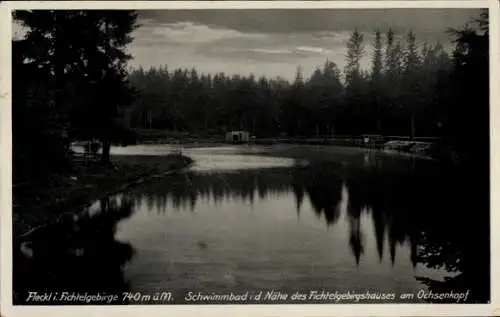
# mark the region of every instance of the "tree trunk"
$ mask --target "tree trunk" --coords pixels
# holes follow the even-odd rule
[[[410,115],[411,127],[411,140],[414,140],[415,134],[415,119],[413,114]]]
[[[102,146],[101,163],[104,164],[111,164],[110,157],[110,149],[111,145],[108,139],[102,141]]]
[[[62,133],[67,113],[66,105],[64,104],[63,95],[65,75],[64,69],[65,67],[63,55],[64,39],[62,35],[60,23],[63,21],[58,22],[59,16],[57,13],[54,17],[55,21],[55,33],[54,38],[55,42],[54,47],[53,63],[54,67],[54,93],[53,97],[55,109],[56,116],[55,117],[56,128]]]
[[[204,122],[205,132],[208,133],[208,120],[209,112],[207,108],[205,106],[205,115]]]
[[[377,132],[378,134],[382,134],[381,123],[381,112],[380,99],[380,95],[377,95]]]

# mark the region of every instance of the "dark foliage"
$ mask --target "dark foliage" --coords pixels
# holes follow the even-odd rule
[[[34,153],[44,153],[40,161],[48,161],[45,169],[33,166],[33,171],[44,170],[48,173],[55,172],[62,166],[61,162],[69,159],[69,143],[75,139],[99,139],[103,144],[104,151],[101,158],[106,164],[109,160],[109,146],[110,142],[123,143],[121,135],[130,140],[130,134],[122,126],[120,117],[126,107],[134,100],[135,91],[127,82],[126,62],[132,57],[125,53],[125,48],[132,40],[130,34],[136,27],[136,14],[130,11],[116,10],[36,10],[34,11],[14,11],[14,18],[27,28],[27,32],[23,40],[13,42],[13,73],[14,81],[13,85],[14,97],[13,108],[15,179],[20,178],[32,177],[32,172],[28,172]]]

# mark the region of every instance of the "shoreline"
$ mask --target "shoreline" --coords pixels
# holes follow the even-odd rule
[[[28,184],[13,189],[14,194],[12,214],[13,234],[14,239],[23,239],[39,228],[55,223],[64,215],[78,216],[93,202],[141,184],[151,178],[160,177],[173,173],[182,171],[193,163],[192,159],[186,156],[175,154],[171,154],[163,156],[118,155],[112,155],[113,168],[108,168],[97,165],[76,164],[73,171],[70,175],[60,176],[52,182],[48,180],[51,186],[42,187],[38,184]],[[15,203],[21,201],[22,205]]]
[[[97,165],[76,163],[72,173],[49,180],[44,184],[35,184],[31,192],[29,186],[14,184],[13,214],[13,235],[17,238],[21,238],[29,234],[36,228],[52,224],[63,215],[78,215],[87,207],[95,201],[126,190],[145,181],[180,171],[189,166],[193,163],[192,159],[179,153],[180,154],[154,155],[122,154],[112,154],[112,161],[115,168],[108,168]],[[266,144],[266,142],[252,142],[240,144],[233,144],[229,142],[212,142],[204,140],[182,144],[182,148],[229,146],[239,146],[247,144],[261,146],[269,145],[306,146],[333,147],[337,146],[362,150],[369,148],[365,146],[360,146],[323,143],[318,144],[307,142],[311,140],[303,142],[280,142],[272,144]],[[434,160],[435,158],[416,153],[378,148],[372,148],[375,150],[397,155]],[[170,145],[177,145],[170,143],[144,143],[136,145],[151,145],[155,144]],[[46,186],[47,182],[51,186]]]
[[[292,146],[307,146],[330,147],[343,147],[356,149],[381,151],[390,154],[435,160],[446,158],[453,161],[454,151],[451,147],[445,145],[429,143],[429,148],[425,150],[414,151],[410,150],[413,145],[425,143],[420,141],[407,141],[409,143],[399,147],[391,147],[381,143],[374,146],[365,145],[357,140],[352,140],[318,139],[314,138],[306,139],[290,139],[267,138],[235,143],[221,140],[216,141],[208,139],[196,139],[180,142],[176,142],[160,139],[153,141],[135,143],[135,146],[146,145],[144,146],[158,145],[179,146],[186,149],[201,147],[205,148],[214,147],[241,146],[247,145],[266,146],[281,146],[285,145]]]

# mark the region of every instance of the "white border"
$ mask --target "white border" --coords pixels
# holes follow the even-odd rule
[[[442,0],[438,1],[428,0],[394,1],[368,0],[343,1],[339,0],[331,1],[324,0],[316,1],[284,1],[280,0],[272,1],[205,1],[200,1],[31,1],[7,2],[5,6],[15,9],[91,9],[109,9],[113,8],[143,10],[152,9],[264,9],[325,9],[329,8],[333,9],[392,8],[477,8],[486,7],[490,4],[488,0],[460,0],[456,1],[450,0]]]
[[[500,181],[499,166],[495,159],[500,143],[495,127],[499,127],[500,115],[498,105],[500,98],[500,81],[498,75],[500,69],[499,22],[499,0],[448,1],[378,1],[312,1],[308,2],[292,1],[177,1],[173,2],[139,1],[84,1],[4,2],[0,3],[0,150],[2,154],[0,164],[0,202],[1,218],[0,237],[1,255],[0,270],[1,276],[0,307],[2,316],[38,316],[46,314],[50,316],[84,316],[95,315],[118,316],[137,316],[141,315],[154,316],[170,315],[183,316],[275,316],[279,315],[288,316],[421,316],[425,315],[438,316],[500,316],[500,266],[498,244],[500,240],[500,215],[498,209],[499,199],[496,195]],[[49,307],[45,306],[13,307],[11,303],[12,285],[11,239],[12,221],[11,206],[12,202],[11,181],[11,52],[11,9],[105,9],[115,8],[126,9],[300,9],[423,8],[481,8],[490,7],[490,84],[491,186],[491,235],[492,243],[491,266],[492,303],[487,305],[420,304],[416,305],[403,304],[311,305],[202,305],[142,306],[79,306]]]

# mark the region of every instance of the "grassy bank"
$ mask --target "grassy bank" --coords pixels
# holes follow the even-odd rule
[[[13,191],[13,236],[20,236],[40,226],[56,221],[61,214],[70,213],[79,213],[83,207],[92,202],[105,196],[132,186],[138,181],[144,180],[151,176],[165,173],[186,167],[192,163],[191,158],[175,154],[164,156],[112,156],[113,167],[107,167],[94,163],[86,164],[82,163],[74,164],[71,173],[64,175],[55,175],[43,182],[37,183],[14,184]]]

